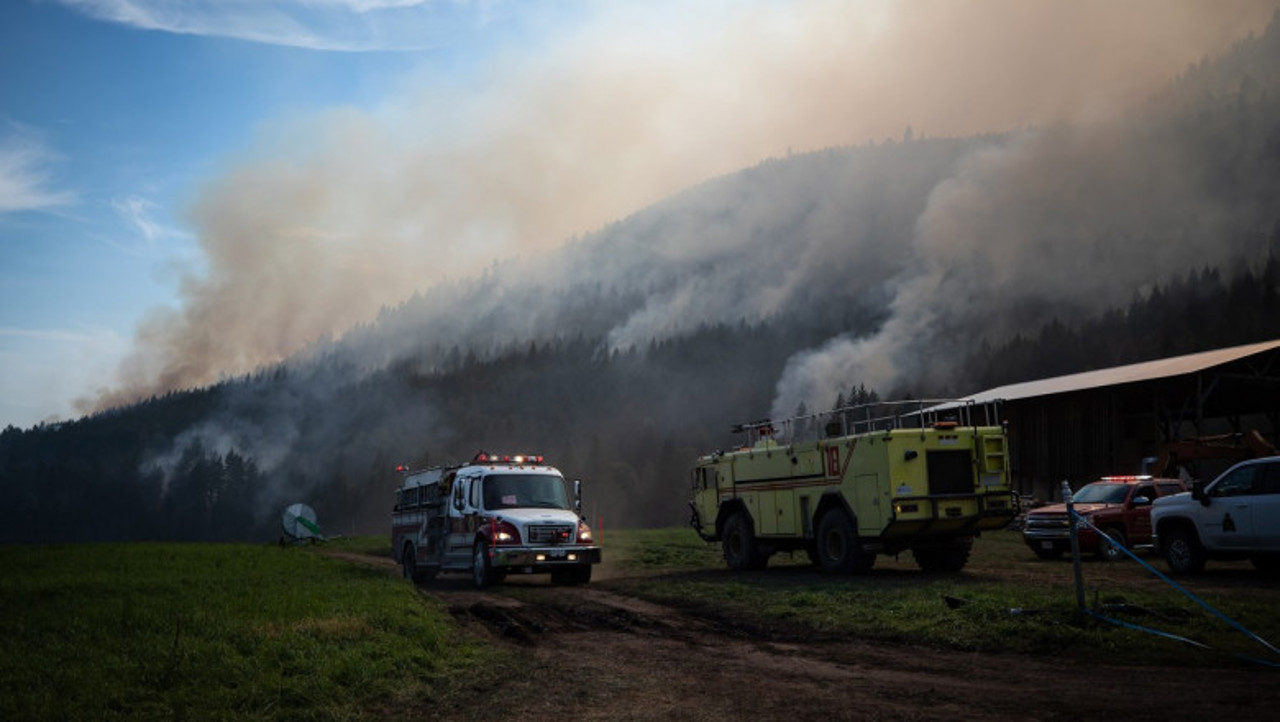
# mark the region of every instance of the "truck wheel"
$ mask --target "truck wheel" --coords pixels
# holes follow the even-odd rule
[[[853,520],[843,510],[835,510],[824,515],[819,524],[817,536],[817,552],[822,569],[827,572],[838,573],[866,572],[874,566],[875,556],[867,553],[861,547]]]
[[[484,588],[492,585],[501,579],[501,575],[495,571],[490,563],[488,545],[484,542],[479,542],[474,546],[473,561],[473,580],[476,588]]]
[[[1194,533],[1184,529],[1179,529],[1171,532],[1165,537],[1164,545],[1164,555],[1170,571],[1176,574],[1186,574],[1199,572],[1203,569],[1205,562],[1205,553]]]
[[[403,577],[411,582],[416,584],[420,580],[416,565],[416,558],[414,546],[410,543],[406,543],[402,552],[402,569]]]
[[[967,562],[972,548],[973,540],[967,537],[938,544],[916,547],[912,549],[913,556],[918,566],[923,570],[929,572],[957,572],[963,569]]]
[[[821,566],[821,560],[818,552],[816,543],[812,542],[806,545],[805,550],[808,560],[815,566]]]
[[[1107,536],[1111,537],[1114,543],[1106,538],[1101,538],[1099,542],[1098,555],[1100,559],[1111,562],[1122,561],[1128,557],[1124,551],[1127,546],[1127,540],[1123,531],[1119,529],[1106,529],[1105,531]]]
[[[761,553],[755,538],[751,520],[747,514],[738,511],[728,519],[724,527],[722,546],[724,558],[729,568],[738,571],[764,568],[767,563],[767,557]]]

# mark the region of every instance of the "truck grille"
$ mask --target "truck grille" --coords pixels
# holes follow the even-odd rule
[[[1061,515],[1052,515],[1045,514],[1041,515],[1028,515],[1024,526],[1028,529],[1061,530],[1067,530],[1070,526],[1068,517],[1065,514]]]
[[[528,538],[530,543],[545,544],[567,543],[574,541],[574,527],[570,525],[531,525],[528,529]]]

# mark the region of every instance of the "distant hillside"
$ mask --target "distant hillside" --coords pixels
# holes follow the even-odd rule
[[[539,451],[586,485],[587,514],[613,527],[681,524],[687,469],[696,455],[731,444],[730,423],[833,405],[837,396],[863,384],[884,396],[962,394],[1003,383],[1280,336],[1276,301],[1280,230],[1280,31],[1275,21],[1262,37],[1243,40],[1225,57],[1190,68],[1131,117],[1108,123],[1054,126],[971,138],[921,138],[790,156],[706,182],[541,257],[516,259],[385,309],[380,318],[275,369],[64,424],[0,433],[0,486],[7,495],[0,540],[272,538],[285,505],[307,500],[332,531],[379,532],[386,526],[396,463],[442,463],[468,457],[478,449]]]

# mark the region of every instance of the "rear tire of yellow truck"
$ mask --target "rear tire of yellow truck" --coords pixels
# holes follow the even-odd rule
[[[819,522],[817,538],[817,556],[823,571],[834,573],[859,573],[869,571],[874,565],[875,557],[863,549],[857,536],[855,523],[849,515],[842,510],[836,509],[825,514]]]
[[[725,522],[722,540],[722,547],[725,560],[729,568],[736,571],[763,569],[767,564],[767,557],[761,553],[755,538],[752,521],[745,512],[736,512]]]

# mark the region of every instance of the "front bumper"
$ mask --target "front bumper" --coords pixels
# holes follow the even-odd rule
[[[1070,538],[1070,528],[1027,528],[1023,530],[1022,537],[1027,546],[1034,549],[1069,548]],[[1091,551],[1097,548],[1099,541],[1099,535],[1091,529],[1082,526],[1078,531],[1078,542],[1082,551]]]
[[[571,566],[597,564],[601,559],[601,546],[546,546],[544,547],[513,547],[509,548],[499,547],[494,548],[491,564],[494,568],[512,568],[533,572],[544,571]]]

